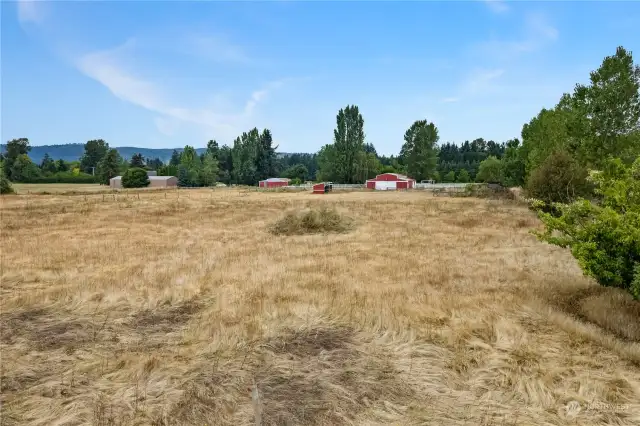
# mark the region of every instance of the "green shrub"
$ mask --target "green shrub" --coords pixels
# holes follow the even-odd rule
[[[596,202],[581,199],[570,204],[553,203],[560,215],[556,216],[540,210],[539,215],[545,226],[544,232],[533,232],[542,240],[555,245],[569,248],[585,273],[594,278],[602,285],[623,288],[630,292],[636,299],[640,299],[640,159],[638,157],[631,168],[625,167],[620,160],[610,160],[604,171],[593,173],[590,178],[595,185]]]
[[[270,231],[276,235],[296,235],[320,233],[341,233],[350,230],[352,226],[351,220],[341,215],[333,208],[328,208],[323,206],[317,209],[312,209],[299,213],[292,212],[287,214],[272,225]]]
[[[484,160],[480,163],[476,179],[477,182],[492,183],[500,183],[502,180],[502,165],[501,161],[494,156],[489,156]]]
[[[537,199],[547,204],[558,203],[568,203],[574,201],[579,197],[587,195],[590,191],[590,186],[587,181],[588,171],[583,168],[565,151],[557,151],[552,154],[536,169],[532,172],[527,181],[526,187],[526,191],[529,197]]]
[[[141,168],[135,168],[135,167],[127,170],[122,178],[122,186],[125,188],[139,188],[148,186],[150,183],[147,173],[147,171]]]
[[[11,183],[6,177],[4,173],[0,173],[0,194],[10,194],[14,193]]]
[[[5,173],[4,165],[4,161],[0,160],[0,194],[10,194],[14,193],[11,183],[7,177]]]

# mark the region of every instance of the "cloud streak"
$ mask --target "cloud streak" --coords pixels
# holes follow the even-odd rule
[[[491,11],[498,14],[502,14],[508,12],[510,9],[509,5],[503,0],[483,0],[486,5],[488,6]]]
[[[241,130],[242,126],[246,126],[259,104],[265,102],[271,92],[282,86],[283,81],[270,82],[264,87],[253,92],[240,112],[229,114],[222,114],[207,108],[194,108],[177,105],[169,100],[160,86],[127,70],[126,61],[122,58],[137,45],[135,40],[130,40],[115,49],[89,53],[77,59],[75,65],[79,71],[106,87],[117,98],[159,114],[163,116],[155,120],[156,125],[162,133],[171,134],[177,126],[174,120],[200,125],[232,138]]]
[[[230,108],[225,108],[228,112],[220,113],[219,109],[195,107],[182,104],[171,99],[164,87],[134,71],[132,59],[146,47],[153,49],[159,46],[135,38],[131,38],[123,44],[111,49],[96,51],[80,55],[73,54],[68,58],[78,71],[102,85],[117,98],[160,115],[153,120],[159,133],[172,136],[183,123],[194,124],[208,131],[214,131],[220,138],[231,140],[248,127],[258,111],[259,106],[267,101],[272,92],[283,86],[288,79],[270,82],[249,94],[247,100],[234,111]],[[162,46],[165,52],[170,53],[180,45],[180,52],[226,64],[247,64],[251,61],[242,48],[226,41],[223,37],[188,33],[184,35],[176,35],[173,40],[182,40],[178,44],[170,41]],[[30,23],[42,29],[46,16],[46,9],[43,1],[19,0],[17,4],[17,18],[21,24]],[[49,41],[56,43],[55,36]],[[214,98],[220,98],[218,93]]]
[[[559,32],[556,28],[549,24],[543,16],[538,14],[528,14],[525,19],[525,30],[522,38],[515,40],[506,40],[494,39],[476,44],[472,49],[478,56],[489,57],[508,61],[522,54],[536,51],[549,44],[556,41],[559,36]]]
[[[46,15],[45,10],[43,6],[43,2],[41,2],[30,0],[18,0],[17,5],[17,14],[18,20],[21,24],[32,23],[39,24],[43,22]]]
[[[250,63],[250,59],[241,47],[235,45],[220,37],[204,35],[191,35],[185,39],[179,48],[187,53],[200,57],[208,59],[218,63],[232,63],[245,64]]]

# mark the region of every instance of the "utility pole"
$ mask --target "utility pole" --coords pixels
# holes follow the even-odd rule
[[[92,166],[91,169],[92,167],[92,175],[95,176],[95,167]]]

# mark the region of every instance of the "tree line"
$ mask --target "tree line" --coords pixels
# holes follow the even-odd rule
[[[600,167],[607,155],[618,154],[628,162],[637,150],[638,135],[632,115],[636,113],[632,102],[636,77],[631,53],[620,47],[614,56],[606,58],[601,67],[591,74],[591,85],[577,85],[573,94],[564,94],[555,108],[543,110],[523,126],[521,138],[500,142],[479,138],[459,144],[448,142],[440,144],[439,130],[434,123],[423,119],[417,120],[405,131],[401,150],[397,156],[378,155],[375,146],[366,140],[364,118],[357,105],[348,105],[338,111],[332,141],[313,154],[294,153],[282,156],[277,155],[270,129],[253,129],[237,137],[231,146],[220,145],[214,140],[209,141],[205,152],[199,155],[193,147],[187,145],[180,153],[175,149],[169,163],[135,154],[128,160],[124,159],[102,139],[88,141],[84,146],[84,154],[79,161],[69,162],[51,159],[47,154],[39,165],[29,160],[29,141],[25,138],[10,140],[2,157],[4,173],[9,180],[19,182],[98,182],[106,184],[111,177],[122,174],[132,167],[156,170],[159,175],[177,176],[181,186],[208,186],[216,183],[254,185],[261,179],[278,176],[290,178],[294,183],[309,181],[331,181],[339,183],[362,183],[380,173],[388,172],[406,174],[417,180],[433,180],[437,182],[485,182],[500,183],[506,186],[525,186],[536,196],[542,196],[540,182],[548,182],[549,167],[569,167],[572,176],[585,177],[588,169]],[[569,187],[568,193],[579,194],[585,187],[583,179],[575,179]],[[548,201],[568,200],[567,191],[554,190]]]

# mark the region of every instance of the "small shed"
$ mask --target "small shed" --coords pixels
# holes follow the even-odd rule
[[[389,190],[408,189],[415,188],[416,180],[402,174],[392,173],[385,173],[378,175],[374,178],[366,181],[366,186],[368,189],[379,190]]]
[[[323,194],[332,191],[333,187],[333,186],[332,182],[321,182],[323,183],[318,183],[313,185],[313,193],[316,194]]]
[[[150,182],[149,187],[177,187],[178,182],[177,177],[173,176],[156,176],[150,175],[149,178]]]
[[[158,188],[169,187],[177,187],[177,177],[173,176],[163,176],[149,175],[148,177],[150,182],[148,187]],[[112,189],[117,189],[122,188],[122,176],[117,176],[110,179],[109,184]]]
[[[274,188],[288,186],[289,184],[289,179],[285,178],[269,178],[258,182],[259,183],[259,187],[264,188]]]

